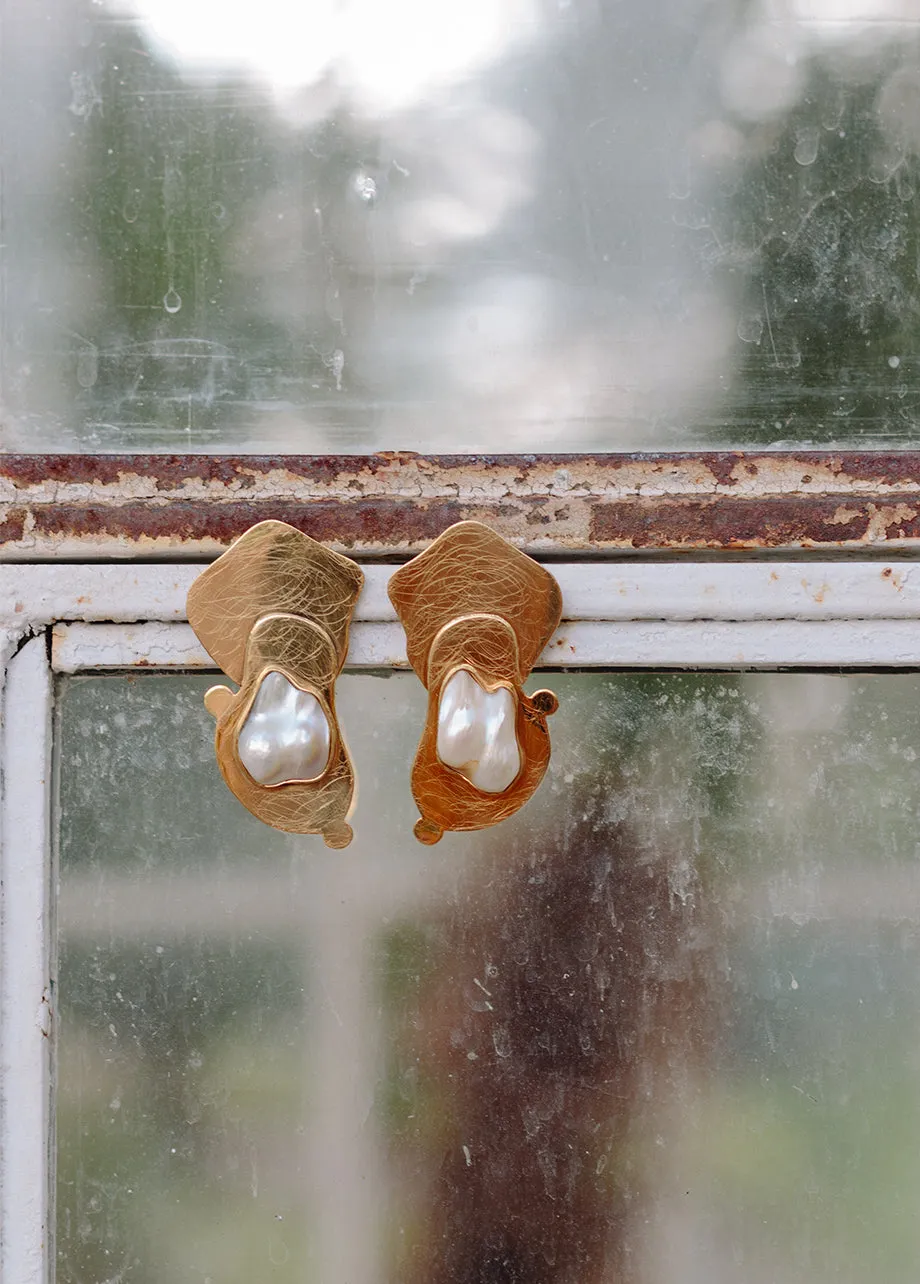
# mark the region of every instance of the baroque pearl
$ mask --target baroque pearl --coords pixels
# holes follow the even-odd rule
[[[241,762],[252,777],[262,785],[276,785],[291,781],[313,780],[323,774],[330,756],[330,729],[327,719],[316,697],[294,686],[280,672],[270,672],[263,680],[238,735],[237,750]]]
[[[487,693],[470,672],[460,669],[445,683],[440,696],[438,716],[437,753],[442,762],[457,770],[482,792],[499,794],[509,787],[521,769],[521,757],[515,730],[516,698],[508,688],[502,687]]]

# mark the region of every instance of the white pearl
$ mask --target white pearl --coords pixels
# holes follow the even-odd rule
[[[513,692],[503,686],[487,693],[470,672],[460,669],[445,683],[440,696],[438,716],[437,753],[442,762],[457,770],[482,792],[499,793],[507,789],[518,775],[521,767],[521,757],[515,730],[516,700]]]
[[[239,733],[237,744],[238,756],[249,774],[259,783],[266,786],[315,779],[325,770],[330,754],[330,729],[327,719],[316,697],[294,686],[279,672],[271,672],[265,676]]]

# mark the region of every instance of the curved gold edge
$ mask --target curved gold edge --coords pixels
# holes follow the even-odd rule
[[[272,613],[288,613],[309,619],[324,629],[331,639],[341,668],[347,654],[350,619],[365,579],[361,568],[354,561],[320,544],[287,523],[269,519],[248,529],[194,581],[187,595],[187,615],[192,628],[213,660],[235,681],[240,683],[248,639],[258,620]]]
[[[216,716],[215,749],[222,778],[241,804],[262,822],[287,833],[321,833],[328,847],[345,848],[354,836],[348,821],[355,804],[355,775],[335,709],[334,683],[340,669],[335,644],[321,625],[312,620],[280,611],[260,618],[249,633],[241,685],[236,693],[225,687],[212,687],[205,695],[205,706]],[[239,733],[266,674],[277,671],[296,687],[316,696],[330,727],[330,751],[324,771],[312,780],[286,781],[272,786],[256,782],[239,759],[237,745]]]
[[[437,736],[440,699],[444,679],[430,692],[426,720],[412,769],[411,782],[413,796],[421,814],[414,830],[416,838],[427,845],[438,842],[445,832],[469,832],[489,827],[506,819],[521,809],[539,787],[549,764],[551,749],[547,718],[559,704],[553,692],[535,693],[552,697],[554,708],[545,712],[520,686],[502,681],[492,683],[492,688],[509,685],[515,694],[517,703],[515,730],[522,761],[521,769],[511,784],[500,793],[490,794],[479,790],[458,770],[443,763],[437,753]],[[486,688],[483,676],[467,666],[459,665],[448,672],[465,668]]]
[[[529,698],[521,686],[562,617],[562,593],[551,573],[481,523],[467,520],[448,528],[432,545],[391,577],[388,594],[406,631],[408,658],[429,693],[428,713],[412,770],[412,791],[421,815],[415,827],[415,838],[426,844],[437,843],[445,831],[473,831],[495,824],[518,811],[533,794],[544,776],[551,755],[547,719],[559,707],[555,693],[543,690]],[[522,762],[515,780],[498,795],[478,790],[461,771],[443,763],[437,754],[438,713],[444,682],[463,668],[488,692],[503,686],[514,691],[517,703],[515,730]]]
[[[291,781],[276,785],[262,785],[253,779],[239,760],[236,745],[242,719],[243,702],[235,703],[219,719],[215,731],[215,746],[218,763],[224,781],[242,805],[262,822],[285,832],[301,834],[321,833],[329,846],[344,847],[351,841],[352,834],[347,822],[353,811],[355,796],[354,770],[340,732],[330,744],[330,756],[323,774],[311,781]]]
[[[562,613],[561,589],[549,571],[482,523],[465,520],[449,527],[422,553],[390,576],[388,595],[406,631],[408,659],[424,684],[428,685],[428,660],[437,635],[448,625],[465,616],[491,613],[506,621],[516,635],[521,662],[520,681],[527,676],[558,624]]]

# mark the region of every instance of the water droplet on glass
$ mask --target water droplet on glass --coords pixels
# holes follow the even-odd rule
[[[841,90],[825,97],[821,112],[821,123],[826,130],[832,131],[837,129],[843,116],[845,105],[845,94]]]
[[[354,190],[361,201],[368,205],[373,205],[377,197],[377,186],[373,177],[362,170],[354,176],[353,182]]]
[[[794,157],[797,163],[803,166],[808,166],[814,163],[817,157],[819,148],[819,131],[817,127],[807,127],[799,130],[794,151]]]
[[[510,1034],[506,1026],[502,1025],[493,1026],[492,1037],[493,1046],[498,1057],[502,1058],[506,1058],[511,1055],[512,1049]]]
[[[887,183],[896,173],[902,164],[904,159],[903,152],[896,148],[890,147],[883,150],[876,151],[871,158],[868,167],[868,177],[873,183],[880,184]]]
[[[166,311],[171,314],[178,313],[182,305],[181,297],[173,287],[170,287],[163,299],[163,305]]]
[[[898,197],[901,201],[906,202],[913,200],[915,196],[915,186],[907,166],[900,166],[895,174],[895,189]]]
[[[274,1237],[269,1241],[269,1261],[274,1266],[283,1266],[290,1260],[290,1251],[287,1246],[280,1238]]]
[[[893,369],[897,369],[900,365],[900,359],[897,355],[893,355],[888,357],[888,365]]]
[[[130,224],[137,220],[139,213],[139,205],[136,194],[131,196],[125,201],[122,211],[123,218]]]
[[[737,326],[738,337],[745,343],[759,344],[762,338],[764,327],[763,317],[757,313],[741,317]]]

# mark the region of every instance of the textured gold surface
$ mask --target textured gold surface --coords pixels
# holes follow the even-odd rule
[[[389,595],[406,631],[409,661],[429,691],[428,713],[412,772],[412,791],[422,816],[414,830],[420,842],[436,843],[445,830],[475,830],[494,824],[516,812],[533,794],[545,772],[551,752],[546,718],[559,706],[554,693],[544,690],[527,697],[521,686],[560,621],[562,605],[560,588],[550,573],[479,522],[462,522],[448,529],[426,551],[391,576]],[[522,769],[509,787],[499,794],[485,793],[439,759],[436,749],[440,695],[445,682],[460,669],[467,669],[487,692],[505,686],[514,693],[517,709],[515,728],[522,758]]]
[[[250,529],[192,584],[188,597],[188,620],[208,652],[241,689],[235,693],[223,686],[209,689],[205,705],[216,718],[216,756],[226,783],[247,809],[272,827],[295,833],[322,833],[328,847],[346,847],[353,832],[347,823],[354,801],[354,774],[334,708],[334,683],[347,655],[349,624],[364,578],[357,565],[283,523],[269,520]],[[265,786],[255,781],[244,768],[237,754],[237,738],[263,678],[271,671],[282,673],[296,687],[315,695],[329,722],[331,738],[328,766],[318,779]]]

